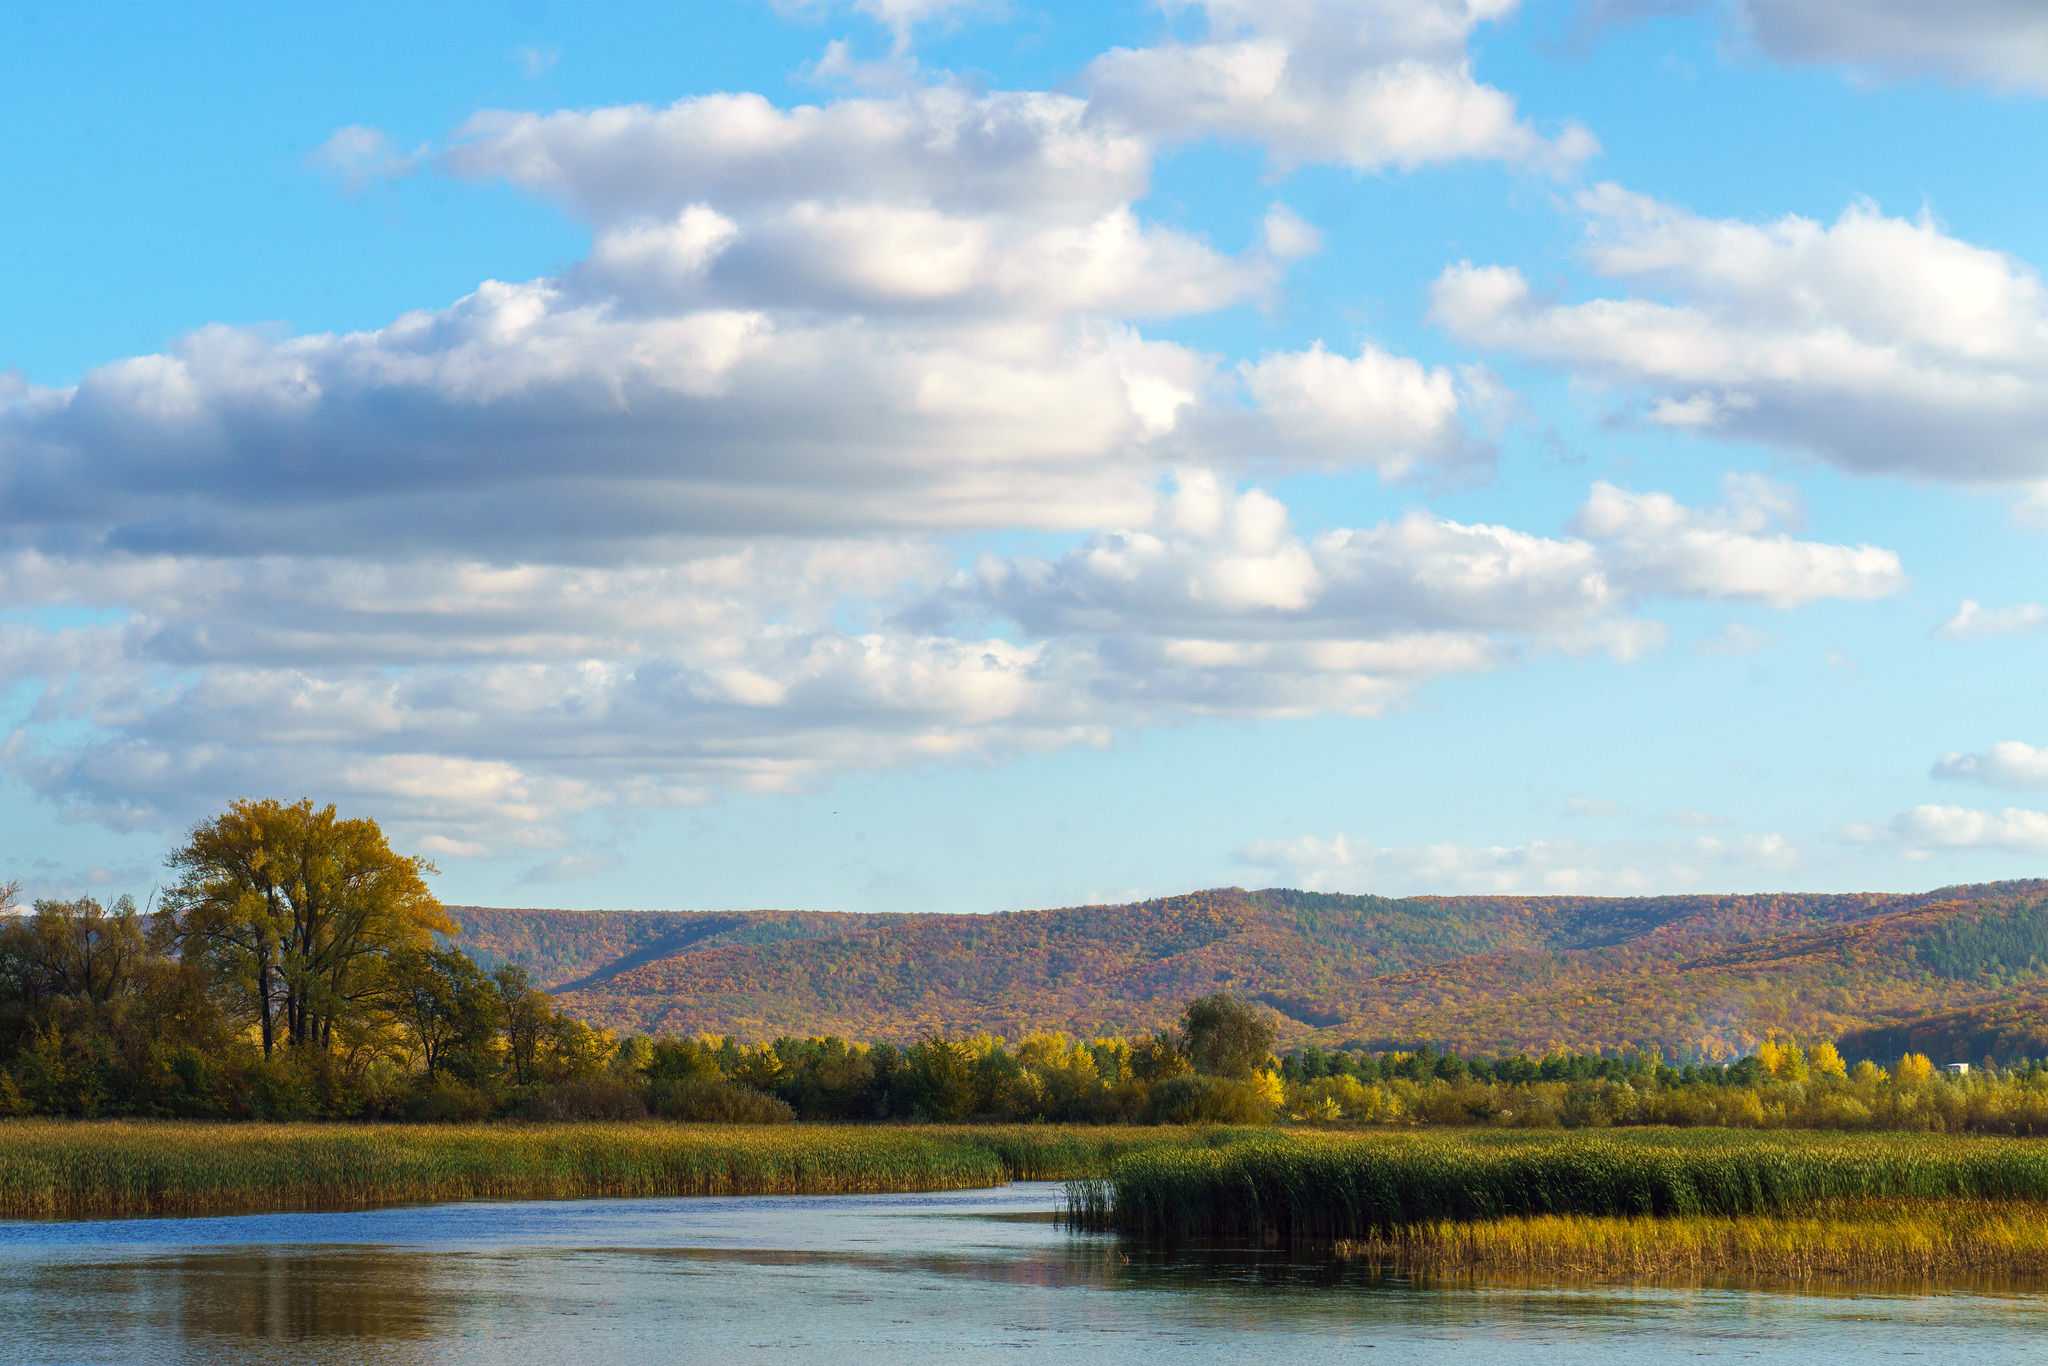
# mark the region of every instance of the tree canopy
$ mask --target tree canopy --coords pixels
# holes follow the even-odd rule
[[[361,1012],[385,990],[382,958],[395,950],[432,948],[432,931],[456,931],[422,878],[436,871],[430,861],[394,854],[375,820],[339,818],[333,805],[243,799],[218,818],[199,824],[167,862],[182,875],[162,900],[171,938],[187,961],[203,961],[235,985],[258,1028],[266,1057],[281,1043],[329,1048],[337,1027]]]

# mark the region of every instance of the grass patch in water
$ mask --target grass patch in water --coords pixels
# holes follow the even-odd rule
[[[1310,1242],[1369,1239],[1439,1223],[1464,1224],[1551,1215],[1607,1217],[1789,1215],[1834,1200],[2048,1201],[2048,1141],[1911,1136],[1904,1141],[1812,1136],[1786,1142],[1747,1138],[1710,1143],[1690,1134],[1681,1144],[1589,1138],[1517,1143],[1474,1143],[1430,1137],[1272,1136],[1215,1147],[1157,1149],[1120,1158],[1105,1177],[1070,1181],[1066,1203],[1076,1226],[1138,1234],[1278,1238]]]
[[[1800,1214],[1648,1217],[1548,1215],[1477,1222],[1435,1220],[1333,1245],[1338,1258],[1390,1264],[1400,1270],[1508,1275],[1681,1278],[1733,1275],[1779,1279],[1913,1279],[1987,1274],[2032,1275],[2048,1274],[2048,1209],[2032,1202],[1874,1200],[1827,1203]]]

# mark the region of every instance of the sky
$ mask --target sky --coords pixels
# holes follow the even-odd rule
[[[2041,874],[2048,863],[2048,289],[2048,13],[2034,0],[1315,0],[1038,4],[1020,0],[551,4],[0,6],[0,735],[1,876],[30,898],[148,896],[187,830],[243,796],[331,802],[435,863],[444,902],[512,906],[980,911],[1118,901],[1231,884],[1393,894],[1903,890]]]

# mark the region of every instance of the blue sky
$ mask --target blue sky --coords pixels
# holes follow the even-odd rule
[[[1052,5],[869,0],[856,4],[8,7],[0,99],[13,191],[0,237],[0,799],[24,896],[146,894],[180,832],[236,796],[312,796],[382,820],[400,848],[436,858],[444,900],[514,905],[984,910],[1127,898],[1230,883],[1398,893],[1902,889],[2038,873],[2048,848],[2048,733],[2039,720],[2048,485],[2048,23],[2030,3],[1799,0]]]

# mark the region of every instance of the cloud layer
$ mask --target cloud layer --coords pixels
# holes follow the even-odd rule
[[[1515,846],[1475,846],[1453,843],[1385,848],[1363,839],[1340,834],[1327,839],[1311,836],[1257,841],[1237,851],[1237,861],[1304,888],[1396,895],[1419,893],[1637,895],[1680,888],[1755,884],[1797,869],[1803,856],[1797,844],[1775,834],[1632,842],[1537,841]]]
[[[1315,162],[1374,172],[1476,158],[1566,173],[1594,149],[1582,129],[1539,129],[1472,73],[1468,42],[1507,0],[1208,3],[1196,38],[1103,55],[1069,94],[927,85],[785,109],[745,92],[574,112],[478,114],[437,151],[402,153],[373,128],[342,128],[315,158],[348,186],[420,171],[512,185],[589,224],[586,259],[345,335],[212,326],[53,390],[0,376],[0,664],[34,696],[0,763],[68,815],[120,828],[168,827],[251,790],[326,793],[376,811],[415,847],[444,856],[521,858],[536,883],[609,867],[589,824],[732,792],[790,792],[838,774],[1107,744],[1122,730],[1204,716],[1381,715],[1436,679],[1504,670],[1546,652],[1632,661],[1663,646],[1660,601],[1775,609],[1896,594],[1908,580],[1892,550],[1801,538],[1797,496],[1767,479],[1735,477],[1716,507],[1596,480],[1569,523],[1532,529],[1409,510],[1308,533],[1259,481],[1300,472],[1356,474],[1415,492],[1485,482],[1498,456],[1483,419],[1512,400],[1484,364],[1421,362],[1365,337],[1226,358],[1157,335],[1158,323],[1274,300],[1320,233],[1277,197],[1250,210],[1250,245],[1234,253],[1140,213],[1161,148],[1208,137],[1257,142],[1278,170]],[[1436,284],[1435,318],[1453,334],[1642,391],[1649,418],[1811,448],[1846,463],[1971,480],[2024,479],[2041,459],[2039,282],[2009,260],[1859,207],[1834,226],[1713,224],[1608,187],[1583,197],[1596,267],[1672,299],[1546,304],[1511,270],[1456,266]],[[1729,845],[1705,839],[1642,852],[1484,851],[1442,875],[1624,887],[1643,858],[1705,868]],[[899,37],[949,7],[930,0],[867,5]],[[1052,536],[1050,553],[1014,552],[1017,531]],[[1896,277],[1887,294],[1861,282],[1875,259]],[[1961,437],[1933,453],[1923,437],[1944,422]],[[1383,850],[1369,867],[1436,868]],[[1014,548],[962,560],[975,536]]]

